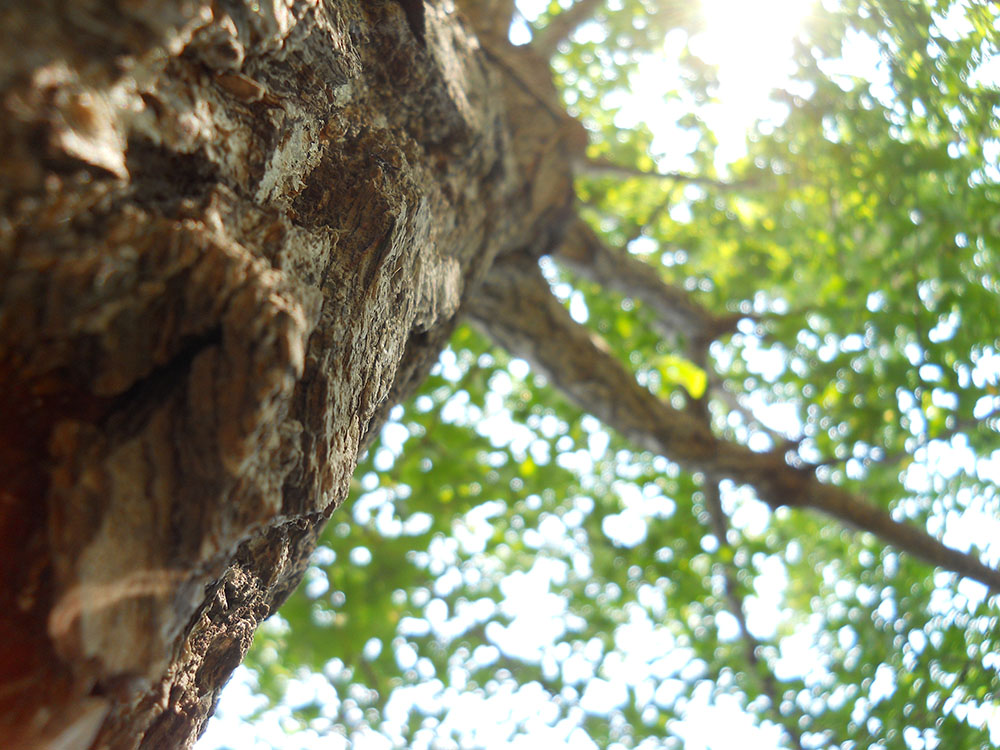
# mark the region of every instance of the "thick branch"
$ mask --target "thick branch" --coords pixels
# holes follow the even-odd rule
[[[660,278],[655,269],[624,250],[611,248],[582,220],[577,220],[571,227],[564,242],[554,256],[555,260],[571,271],[612,291],[639,300],[655,313],[658,331],[666,337],[682,336],[693,347],[709,342],[721,335],[733,331],[741,315],[731,315],[719,318],[692,300],[690,294],[684,290],[667,284]]]
[[[516,8],[514,0],[458,0],[457,5],[463,16],[469,21],[480,39],[506,40]],[[423,0],[414,0],[421,4]]]
[[[568,312],[551,293],[532,256],[514,253],[498,260],[478,293],[470,301],[468,313],[492,339],[515,355],[527,359],[570,399],[641,447],[670,458],[686,468],[752,486],[761,500],[773,508],[785,506],[814,508],[860,530],[871,532],[886,542],[925,561],[973,579],[1000,591],[1000,573],[968,554],[949,548],[919,528],[895,521],[889,513],[840,487],[822,484],[811,471],[787,465],[782,452],[756,453],[741,445],[717,438],[698,415],[672,408],[637,383],[633,376],[608,352],[601,341],[571,319]]]
[[[566,39],[581,25],[592,18],[595,13],[603,4],[606,0],[578,0],[572,7],[555,16],[545,28],[535,32],[532,45],[539,54],[546,59],[550,58],[555,52],[559,44]]]

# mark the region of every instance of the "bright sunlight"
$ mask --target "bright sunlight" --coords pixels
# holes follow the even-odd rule
[[[767,90],[773,81],[786,75],[791,49],[791,42],[812,2],[808,0],[759,0],[753,3],[742,0],[701,0],[706,29],[698,41],[697,53],[707,61],[720,66],[722,75],[734,102],[745,101],[749,94]]]
[[[792,41],[813,0],[700,0],[707,29],[692,41],[692,50],[706,62],[718,66],[720,84],[719,105],[706,114],[706,118],[719,139],[725,162],[742,154],[745,134],[756,119],[767,117],[766,104],[769,92],[784,81],[791,71]]]
[[[745,154],[745,138],[756,121],[778,124],[785,115],[784,106],[769,99],[770,92],[786,83],[792,71],[792,42],[814,0],[701,0],[704,29],[690,40],[690,50],[707,63],[717,67],[719,82],[715,103],[697,108],[698,114],[709,126],[719,143],[715,161],[717,168],[722,169]],[[685,152],[694,145],[686,142],[689,137],[673,125],[690,108],[669,93],[683,85],[677,75],[676,57],[688,40],[682,35],[668,35],[662,56],[648,58],[640,67],[639,75],[632,81],[632,94],[623,104],[619,127],[632,127],[644,121],[657,136],[653,151],[664,155],[659,167],[667,171],[692,169],[693,165],[686,162]]]

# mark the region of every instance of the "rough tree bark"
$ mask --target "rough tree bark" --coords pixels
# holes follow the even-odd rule
[[[695,357],[736,324],[735,315],[711,313],[621,249],[610,248],[574,214],[571,168],[587,170],[585,131],[561,107],[544,56],[506,41],[513,0],[350,0],[38,0],[0,5],[0,409],[0,736],[7,748],[172,748],[192,745],[258,625],[298,583],[320,527],[344,498],[359,453],[395,403],[414,391],[463,312],[509,350],[533,360],[567,396],[633,441],[710,477],[748,483],[770,505],[817,509],[930,561],[1000,589],[1000,573],[894,519],[862,498],[818,481],[811,467],[721,440],[713,433],[704,401],[679,411],[652,395],[554,300],[537,268],[540,255],[649,305],[664,333]],[[547,54],[601,3],[582,0],[536,41]]]
[[[582,131],[562,115],[543,61],[508,46],[503,27],[471,26],[493,20],[482,2],[464,17],[451,3],[342,0],[125,2],[42,0],[0,8],[0,202],[0,540],[0,735],[6,748],[164,748],[190,745],[211,712],[219,691],[248,648],[254,630],[298,582],[319,527],[344,498],[359,450],[389,409],[416,385],[451,332],[457,311],[497,256],[528,245],[544,252],[555,245],[571,212],[570,162],[583,143]]]

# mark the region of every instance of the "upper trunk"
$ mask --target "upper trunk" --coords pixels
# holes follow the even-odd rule
[[[573,202],[568,158],[583,146],[582,134],[563,114],[542,62],[507,44],[504,12],[476,15],[476,29],[447,3],[298,0],[271,4],[166,0],[109,7],[103,0],[42,0],[0,9],[0,132],[5,149],[0,162],[0,533],[5,545],[0,564],[0,731],[7,747],[175,747],[192,743],[259,624],[298,582],[321,524],[344,498],[359,450],[393,405],[413,389],[446,341],[457,312],[497,255],[522,250],[549,251],[563,232]]]

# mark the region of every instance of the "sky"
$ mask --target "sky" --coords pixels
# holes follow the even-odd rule
[[[719,139],[718,168],[742,156],[746,133],[756,120],[781,120],[782,108],[767,99],[771,89],[783,83],[789,71],[792,37],[808,9],[808,0],[701,0],[708,27],[693,43],[694,50],[708,62],[719,65],[719,103],[702,114]],[[196,747],[200,750],[223,748],[357,748],[382,750],[391,746],[386,739],[374,734],[350,742],[334,732],[323,737],[306,732],[289,738],[281,727],[283,711],[279,708],[254,725],[240,720],[264,701],[252,693],[247,672],[241,667],[223,694],[217,715]],[[780,728],[758,724],[731,697],[712,697],[699,688],[687,704],[685,719],[671,725],[688,750],[739,747],[743,750],[771,750],[779,745]],[[506,632],[496,632],[497,645],[523,649],[544,648],[562,614],[562,599],[555,594],[566,571],[541,563],[526,574],[516,574],[504,583],[503,592],[515,617]],[[662,152],[661,170],[686,169],[684,148],[672,153],[669,145],[678,141],[677,116],[665,93],[677,83],[669,48],[661,59],[649,59],[633,82],[633,92],[622,104],[620,127],[644,121],[658,137],[653,149]],[[463,696],[443,721],[465,729],[483,747],[519,747],[503,741],[513,723],[538,712],[538,699],[528,689],[486,702]],[[780,600],[785,583],[783,567],[776,565],[747,603],[750,630],[766,638],[780,625]],[[631,647],[638,653],[659,650],[678,662],[670,666],[679,674],[698,665],[685,662],[690,656],[674,644],[663,643],[652,623],[637,613],[629,628]],[[785,638],[777,671],[797,675],[816,667],[817,660],[808,632],[800,638]],[[528,748],[547,744],[553,748],[595,748],[594,743],[573,726],[553,727],[539,720]],[[580,697],[580,705],[598,712],[623,701],[623,682],[594,677]],[[724,501],[735,510],[733,524],[749,530],[767,523],[767,509],[747,494],[731,488]],[[339,698],[323,677],[315,675],[292,687],[289,704],[304,703],[317,696],[332,703]],[[944,538],[961,546],[971,535],[1000,537],[995,522],[989,527],[954,518]],[[483,426],[503,440],[518,440],[517,428],[503,409],[487,406]],[[843,72],[866,71],[875,78],[878,61],[864,41],[859,39]],[[640,532],[642,498],[636,495],[632,517],[625,512],[608,535],[626,538]],[[798,429],[779,405],[768,412],[761,402],[758,413],[767,425],[793,435]],[[939,446],[928,460],[939,468],[969,460],[960,443],[952,448]],[[537,16],[549,0],[520,0],[517,5],[528,20]],[[877,679],[871,690],[873,700],[895,688],[892,684]],[[591,452],[599,458],[603,449],[600,426],[594,428]],[[763,350],[750,367],[765,374],[771,365]],[[621,666],[623,681],[632,682],[642,678],[627,670],[640,668],[625,661]],[[984,715],[980,719],[996,725],[994,739],[1000,742],[1000,715]],[[417,702],[438,700],[415,689],[406,699]],[[390,428],[387,451],[401,450],[403,435],[393,439]],[[910,481],[914,488],[928,479],[916,468]],[[515,26],[511,38],[526,42],[526,30]],[[406,653],[396,654],[401,664],[412,657]],[[448,376],[447,354],[439,366]],[[264,627],[282,627],[279,618]],[[931,750],[937,745],[931,737],[925,747]],[[983,595],[972,586],[967,595]],[[986,470],[1000,472],[1000,462]],[[737,637],[735,620],[731,625],[732,637]],[[527,367],[515,360],[514,369]]]

